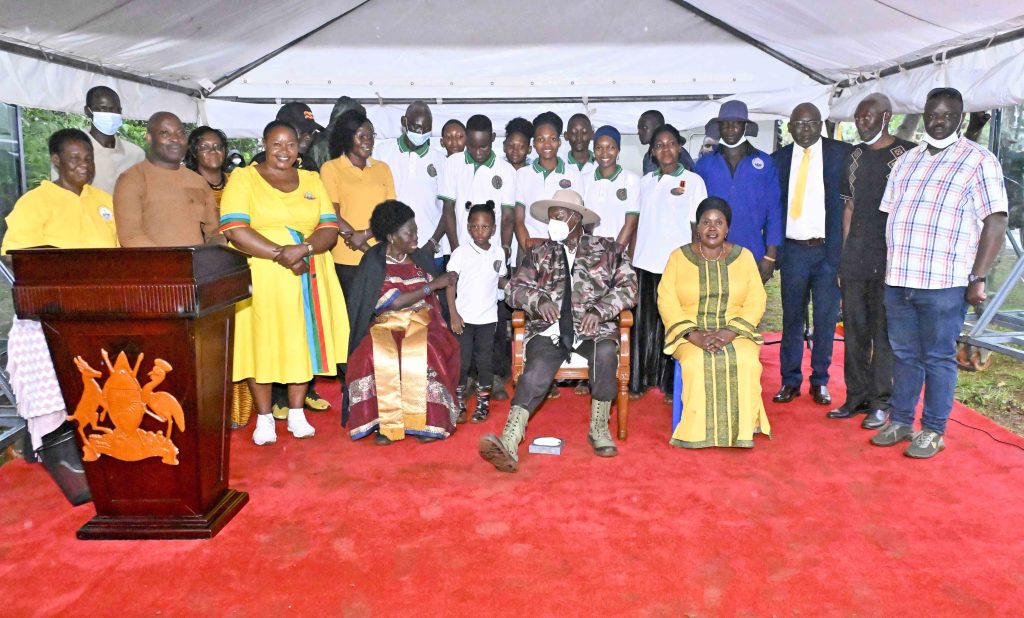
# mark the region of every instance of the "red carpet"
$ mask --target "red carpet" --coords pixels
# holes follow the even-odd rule
[[[656,393],[631,406],[631,436],[616,459],[595,459],[586,443],[588,401],[563,388],[562,397],[539,411],[527,436],[558,435],[567,441],[563,456],[523,455],[520,474],[500,475],[476,456],[477,437],[485,431],[500,431],[508,404],[500,404],[484,426],[467,425],[448,442],[423,445],[411,440],[382,449],[367,439],[353,444],[341,431],[336,412],[313,416],[317,437],[297,442],[279,425],[279,444],[269,448],[250,443],[251,428],[234,433],[231,487],[250,492],[250,505],[212,541],[77,542],[74,531],[94,514],[91,505],[71,509],[40,467],[12,461],[0,469],[5,508],[0,514],[0,610],[3,615],[305,615],[374,616],[537,615],[751,616],[1018,615],[1024,580],[1024,544],[1020,521],[1024,508],[1024,453],[951,422],[945,451],[931,461],[911,461],[898,450],[871,447],[857,421],[832,421],[805,395],[787,406],[768,404],[774,438],[758,437],[753,451],[687,451],[668,446],[670,412]],[[1024,442],[960,405],[953,416],[1019,445]],[[777,346],[764,348],[766,400],[778,388]],[[841,367],[836,363],[833,394],[841,402]]]

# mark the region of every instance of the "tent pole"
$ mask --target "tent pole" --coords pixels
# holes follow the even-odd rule
[[[362,2],[293,40],[261,57],[221,77],[214,82],[214,87],[207,91],[207,95],[214,93],[238,78],[261,65],[294,46],[342,19],[367,4],[371,0],[363,0]]]
[[[440,98],[441,104],[450,105],[527,104],[623,103],[648,102],[712,101],[731,96],[731,92],[719,94],[675,95],[623,96],[572,97],[523,97],[501,98]],[[213,100],[254,104],[279,104],[289,102],[301,102],[309,105],[320,104],[334,104],[337,98],[309,97],[305,98],[299,97],[276,98],[270,97],[208,96],[207,100]],[[358,98],[352,99],[364,105],[406,105],[419,101],[434,102],[438,97],[424,97],[416,98]]]
[[[685,0],[670,0],[675,4],[701,18],[733,36],[806,75],[821,84],[830,84],[834,81],[774,49],[763,42],[737,29],[731,25],[703,11]]]
[[[6,40],[0,40],[0,51],[6,52],[71,68],[85,71],[183,94],[196,98],[201,97],[201,92],[195,89],[147,77],[141,76],[122,70],[104,66],[100,64],[68,56],[57,52],[47,51],[34,47],[23,45]]]
[[[932,54],[915,59],[905,63],[896,64],[869,75],[859,76],[855,78],[849,78],[838,83],[836,88],[846,88],[877,79],[882,78],[904,71],[923,67],[938,62],[935,57],[939,54]],[[1024,38],[1024,26],[990,38],[973,42],[948,50],[942,56],[947,60],[961,56],[990,47],[1018,40]]]

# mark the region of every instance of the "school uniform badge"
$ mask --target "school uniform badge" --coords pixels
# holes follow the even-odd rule
[[[100,217],[106,221],[111,221],[113,218],[113,214],[111,209],[105,206],[101,206],[98,210]]]
[[[496,189],[501,189],[503,185],[502,179],[499,175],[495,175],[492,179],[492,186]]]
[[[752,166],[757,170],[762,170],[765,166],[764,161],[759,157],[755,157],[752,161]]]
[[[437,171],[434,165],[429,163],[426,170],[428,175],[433,178],[437,176]]]
[[[563,179],[559,182],[559,186],[563,189],[567,189],[571,187],[572,185],[571,181],[568,179]]]
[[[315,197],[312,192],[306,192],[304,195],[305,199],[309,200],[313,200],[316,198]]]
[[[625,188],[619,188],[616,193],[616,197],[621,201],[625,201],[627,198],[627,189]]]
[[[671,188],[670,193],[675,196],[680,196],[684,194],[686,189],[686,180],[681,180],[678,187]]]

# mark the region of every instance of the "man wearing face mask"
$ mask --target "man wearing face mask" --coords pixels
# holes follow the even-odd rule
[[[612,399],[616,396],[616,370],[618,362],[618,327],[615,321],[620,312],[636,305],[637,279],[628,254],[617,250],[614,239],[586,235],[583,228],[599,223],[599,216],[584,207],[583,200],[574,190],[556,191],[552,198],[533,202],[530,211],[532,216],[546,223],[550,239],[530,250],[506,288],[507,303],[524,311],[527,318],[523,373],[520,377],[504,429],[500,435],[489,434],[480,439],[479,454],[502,472],[515,472],[518,468],[518,447],[524,437],[528,419],[545,398],[558,368],[574,352],[587,359],[590,367],[589,380],[592,398],[591,420],[588,440],[597,456],[612,457],[618,453],[608,426]]]
[[[729,240],[749,250],[754,256],[763,282],[767,282],[774,273],[778,250],[783,241],[781,214],[780,189],[776,167],[771,157],[753,146],[747,138],[758,135],[758,125],[749,120],[747,105],[741,101],[735,100],[722,103],[718,116],[709,120],[705,127],[705,134],[717,143],[710,153],[699,158],[694,170],[704,181],[708,196],[723,198],[732,207],[733,219],[729,231]]]
[[[121,104],[118,94],[107,86],[95,86],[86,93],[85,115],[90,118],[92,123],[87,133],[93,146],[95,166],[95,176],[90,185],[109,193],[113,193],[118,176],[131,167],[144,160],[146,155],[142,148],[119,137],[117,133],[123,122]],[[51,181],[58,178],[57,170],[51,166]]]
[[[417,224],[419,246],[431,251],[439,260],[441,247],[434,243],[434,238],[442,238],[444,231],[441,202],[438,198],[439,177],[445,166],[446,155],[440,150],[431,148],[432,115],[429,107],[424,101],[416,101],[409,105],[401,119],[403,132],[398,138],[381,143],[375,150],[375,156],[391,168],[397,199],[410,206],[414,211]],[[439,243],[444,244],[443,239]]]
[[[845,403],[827,414],[828,418],[847,419],[862,413],[868,414],[861,424],[864,429],[878,429],[888,420],[892,387],[892,352],[888,338],[884,305],[884,278],[886,259],[885,230],[887,216],[879,207],[890,171],[898,158],[914,147],[913,143],[890,135],[888,127],[893,112],[890,101],[884,94],[870,94],[859,103],[853,116],[862,143],[853,146],[839,188],[845,203],[843,230],[844,242],[839,271],[844,320],[844,373],[847,395]]]
[[[910,440],[905,456],[929,459],[944,448],[943,437],[953,401],[957,378],[956,347],[968,304],[977,306],[986,299],[986,278],[1005,241],[1008,205],[1000,162],[991,152],[959,135],[965,109],[961,93],[952,87],[934,88],[927,96],[923,116],[926,134],[922,143],[895,161],[879,209],[888,214],[886,233],[887,255],[884,298],[889,338],[894,356],[894,380],[891,401],[891,418],[870,441],[877,446],[891,446]],[[913,432],[915,413],[924,386],[921,431]]]

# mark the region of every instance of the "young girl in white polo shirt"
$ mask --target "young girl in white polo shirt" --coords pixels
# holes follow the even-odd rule
[[[469,372],[475,365],[478,383],[476,406],[472,419],[475,424],[486,420],[489,413],[489,405],[493,384],[492,354],[495,343],[499,289],[506,284],[506,257],[502,248],[490,242],[496,230],[495,203],[489,200],[483,204],[466,203],[465,207],[468,211],[467,229],[472,242],[459,245],[452,253],[447,266],[448,271],[458,273],[457,286],[449,286],[446,292],[451,314],[451,328],[459,339],[461,351],[461,371],[457,394],[460,411],[458,422],[466,422],[465,394]]]

